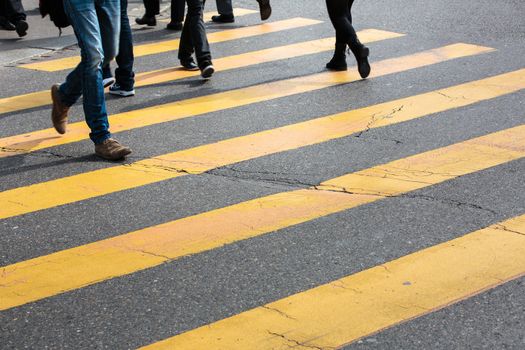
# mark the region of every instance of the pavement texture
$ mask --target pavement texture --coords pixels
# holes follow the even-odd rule
[[[169,338],[422,250],[525,213],[525,158],[521,158],[392,198],[388,198],[164,263],[158,266],[0,311],[0,349],[133,349]],[[9,265],[264,196],[315,186],[325,180],[525,124],[525,90],[482,102],[316,144],[228,165],[200,174],[171,179],[0,220],[0,267]],[[372,68],[376,62],[456,43],[464,43],[495,48],[494,52],[452,60],[399,73],[222,110],[194,117],[119,132],[114,136],[135,151],[123,164],[415,95],[525,68],[525,3],[521,0],[493,1],[355,1],[353,12],[356,29],[375,28],[407,35],[370,44]],[[398,322],[378,332],[339,346],[344,349],[525,349],[525,277],[518,276],[511,281],[423,316]],[[106,98],[110,115],[321,72],[333,53],[323,52],[216,73],[210,81],[189,78],[137,88],[134,98]],[[61,37],[48,19],[40,20],[36,1],[27,1],[29,35],[21,40],[12,32],[0,31],[0,99],[47,89],[54,83],[63,81],[68,71],[48,72],[19,68],[23,64],[79,55],[71,28],[65,29]],[[20,155],[0,158],[0,192],[121,165],[98,160],[88,139]],[[273,0],[272,22],[297,17],[319,20],[320,24],[211,44],[214,59],[335,35],[322,1],[317,0]],[[0,139],[50,127],[49,105],[0,114]],[[135,58],[136,73],[177,66],[176,51]],[[180,33],[164,30],[165,22],[152,29],[133,26],[135,45],[178,38]],[[237,17],[234,24],[206,24],[208,33],[261,24],[258,13]],[[143,13],[141,2],[131,0],[129,9],[132,20]],[[72,107],[70,122],[83,121],[82,105]],[[258,10],[255,0],[237,0],[233,6]],[[206,12],[215,10],[215,1],[207,1]],[[169,12],[164,1],[161,19]],[[310,348],[296,344],[297,350]]]

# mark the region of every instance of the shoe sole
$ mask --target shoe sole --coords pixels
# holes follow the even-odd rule
[[[120,90],[116,91],[111,91],[110,89],[109,94],[122,97],[127,97],[134,96],[135,94],[135,90],[127,91]]]
[[[201,73],[202,78],[207,79],[212,78],[210,77],[214,74],[215,70],[213,66],[208,66],[204,68]]]
[[[334,72],[341,71],[347,71],[348,69],[348,67],[330,67],[326,66],[326,69],[330,71],[336,71]]]
[[[128,155],[132,153],[132,151],[133,150],[129,149],[121,152],[115,157],[106,156],[100,153],[96,152],[95,153],[97,156],[103,159],[111,161],[118,161],[122,160]]]
[[[106,88],[114,84],[115,83],[115,79],[113,78],[106,78],[108,79],[103,79],[103,84],[104,88]]]

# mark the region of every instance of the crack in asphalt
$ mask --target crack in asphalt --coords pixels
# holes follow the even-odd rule
[[[262,305],[261,308],[276,312],[277,313],[282,316],[289,319],[293,320],[297,320],[297,319],[289,315],[278,309],[270,307],[266,305]]]
[[[503,224],[497,224],[493,226],[496,227],[494,228],[507,232],[514,233],[516,234],[525,236],[525,232],[522,232],[510,229]]]
[[[292,339],[288,337],[283,334],[278,333],[267,330],[267,332],[271,335],[284,339],[285,341],[293,343],[295,345],[287,345],[291,348],[295,348],[298,346],[311,349],[324,350],[334,350],[337,348],[333,347],[323,347],[312,345],[308,345],[303,342],[297,341],[299,340]]]

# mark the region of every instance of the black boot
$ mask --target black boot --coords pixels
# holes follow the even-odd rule
[[[369,52],[369,48],[360,43],[351,46],[351,50],[354,55],[356,59],[360,76],[364,79],[368,77],[370,73],[371,69],[370,65],[368,61]]]
[[[152,26],[156,26],[156,17],[154,16],[150,17],[145,15],[144,16],[140,18],[136,18],[135,20],[137,24],[142,25]]]
[[[346,44],[342,44],[336,43],[333,58],[326,64],[326,68],[330,70],[337,71],[343,71],[347,70],[346,55],[346,49],[347,45]]]

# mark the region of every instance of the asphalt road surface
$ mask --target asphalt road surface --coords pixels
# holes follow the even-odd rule
[[[59,137],[50,127],[49,87],[56,82],[62,82],[79,55],[70,27],[60,37],[47,19],[39,20],[35,0],[27,3],[31,32],[21,40],[12,32],[0,32],[0,302],[0,349],[229,349],[525,349],[525,25],[523,0],[429,1],[389,0],[355,1],[354,24],[371,51],[372,75],[360,81],[350,56],[348,72],[330,73],[323,68],[333,52],[334,34],[322,0],[273,0],[273,17],[261,24],[255,0],[237,0],[235,24],[206,24],[217,72],[209,82],[177,69],[177,32],[166,31],[161,20],[156,28],[134,27],[137,81],[136,96],[128,98],[106,97],[113,136],[134,150],[125,162],[107,162],[96,157],[86,132],[81,104],[72,107],[68,134]],[[131,19],[143,13],[138,1],[130,2]],[[215,2],[208,1],[206,12],[215,12]]]

